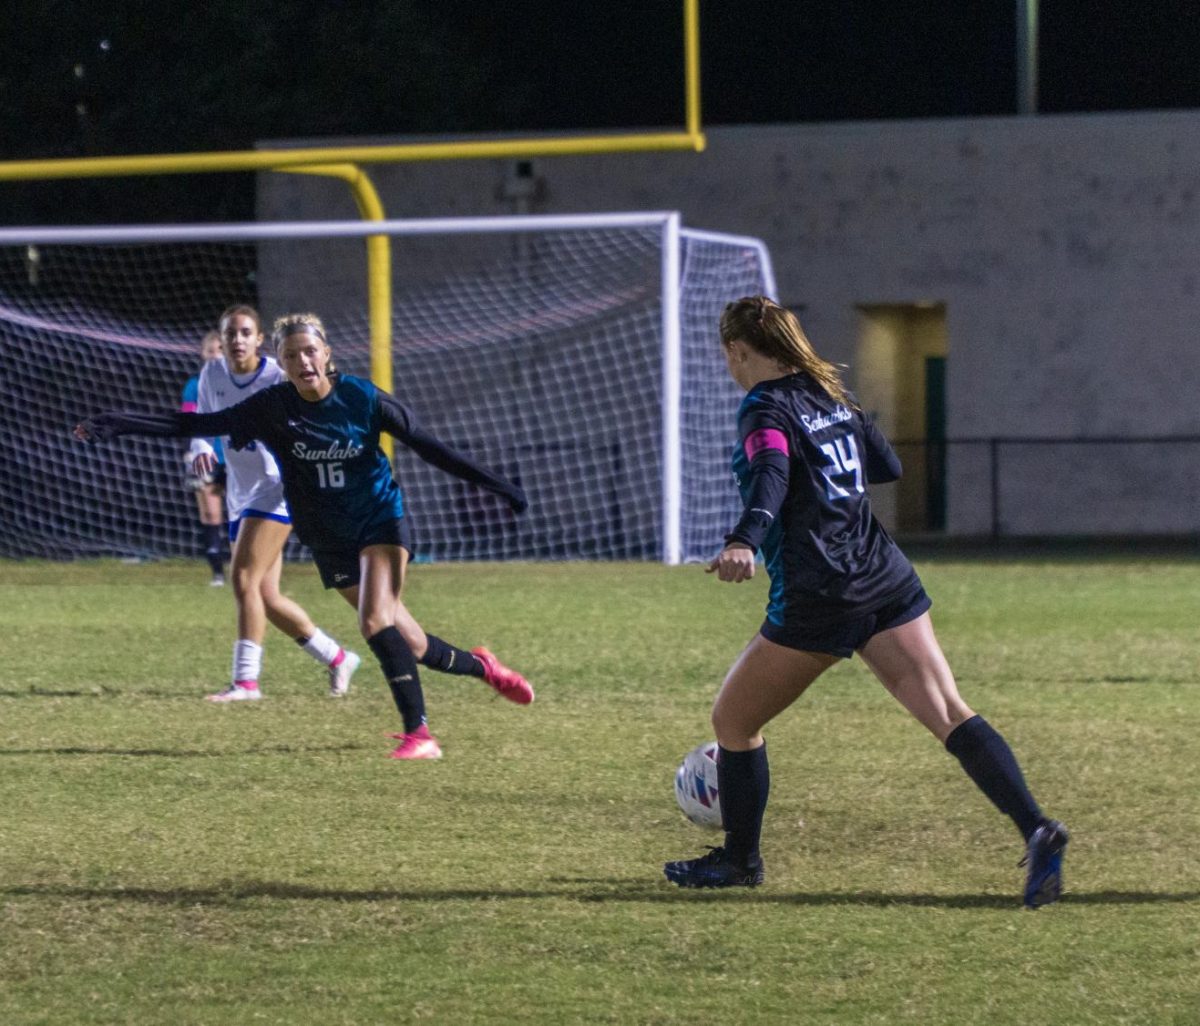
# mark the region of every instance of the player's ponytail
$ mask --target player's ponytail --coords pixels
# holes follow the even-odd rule
[[[325,327],[320,317],[312,313],[292,313],[276,318],[273,325],[272,342],[277,355],[285,340],[293,334],[308,334],[318,339],[329,348]],[[331,356],[327,364],[326,373],[331,378],[338,373],[336,366]]]
[[[832,399],[849,407],[852,403],[837,365],[824,360],[817,355],[795,314],[766,297],[761,295],[744,297],[727,304],[720,318],[720,336],[722,344],[727,346],[739,339],[762,355],[774,360],[782,366],[805,372],[817,382]]]

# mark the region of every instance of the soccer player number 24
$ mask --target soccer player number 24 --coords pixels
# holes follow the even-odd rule
[[[820,446],[823,453],[828,457],[830,464],[822,467],[822,472],[826,478],[828,498],[832,500],[849,497],[850,493],[833,479],[837,477],[853,474],[853,483],[855,492],[860,493],[864,492],[862,468],[853,434],[846,434]]]

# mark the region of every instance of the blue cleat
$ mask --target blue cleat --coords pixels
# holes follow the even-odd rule
[[[1023,899],[1025,907],[1036,908],[1057,901],[1061,895],[1062,879],[1062,861],[1069,838],[1069,834],[1063,824],[1055,820],[1044,820],[1029,838],[1025,855],[1018,865],[1028,867]]]
[[[684,888],[711,888],[740,886],[753,887],[763,884],[764,872],[762,859],[755,857],[744,865],[736,863],[728,857],[723,847],[711,847],[707,855],[691,860],[670,862],[664,865],[665,876],[670,881]]]

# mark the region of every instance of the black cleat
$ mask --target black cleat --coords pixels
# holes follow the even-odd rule
[[[762,860],[757,856],[744,865],[736,863],[728,857],[723,847],[711,847],[707,855],[691,860],[670,862],[664,865],[665,876],[670,881],[684,888],[711,888],[740,886],[753,887],[763,883],[764,873]]]
[[[1028,867],[1023,899],[1025,907],[1036,908],[1056,901],[1060,898],[1062,883],[1062,861],[1069,838],[1069,834],[1063,824],[1055,820],[1044,820],[1027,841],[1026,853],[1018,865]]]

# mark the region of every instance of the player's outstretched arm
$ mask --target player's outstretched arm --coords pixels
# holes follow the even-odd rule
[[[478,465],[467,456],[449,447],[423,429],[416,421],[411,411],[392,396],[380,392],[380,405],[383,429],[402,442],[423,460],[447,473],[493,492],[508,500],[515,513],[523,513],[529,506],[523,489]]]
[[[79,440],[93,444],[132,434],[156,437],[190,437],[198,435],[210,436],[230,433],[237,421],[229,416],[234,408],[216,413],[202,414],[173,411],[161,413],[104,412],[82,420],[74,429],[73,434]]]

